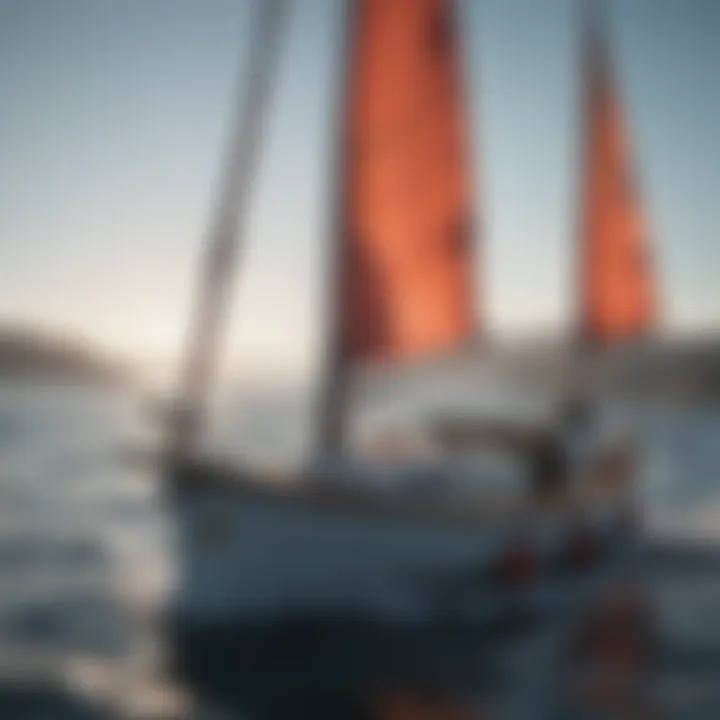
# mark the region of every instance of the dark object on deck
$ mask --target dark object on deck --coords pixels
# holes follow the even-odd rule
[[[543,497],[555,494],[565,488],[568,478],[568,463],[565,448],[557,439],[545,438],[537,442],[530,455],[531,461],[531,483],[532,491],[537,495]]]

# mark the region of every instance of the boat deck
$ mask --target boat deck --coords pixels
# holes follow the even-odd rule
[[[343,481],[334,482],[332,477],[304,473],[281,475],[266,473],[260,470],[200,461],[179,466],[171,471],[172,486],[180,492],[205,492],[208,488],[235,496],[243,494],[272,502],[289,502],[316,510],[321,509],[357,514],[442,523],[488,523],[521,522],[533,519],[570,519],[603,511],[609,508],[629,507],[632,488],[625,463],[627,457],[620,455],[606,457],[582,477],[572,478],[548,492],[537,492],[505,493],[493,488],[459,492],[444,492],[440,482],[430,488],[392,487],[392,470],[388,471],[388,484],[384,486],[377,482],[370,484],[362,483],[362,474],[373,474],[373,467],[361,468],[352,482]],[[437,469],[438,479],[442,479],[443,469]]]

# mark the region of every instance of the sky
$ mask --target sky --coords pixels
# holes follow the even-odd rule
[[[208,225],[255,7],[255,0],[0,0],[0,321],[21,321],[87,338],[105,350],[151,363],[173,362],[183,346],[203,242]],[[576,215],[578,60],[577,6],[570,0],[466,0],[461,5],[472,116],[474,161],[484,257],[478,298],[485,326],[495,335],[565,331],[571,316],[571,263]],[[716,288],[720,258],[720,5],[716,0],[617,0],[604,3],[609,41],[634,145],[634,157],[660,274],[664,328],[668,333],[720,327],[720,294]],[[322,341],[332,170],[332,125],[340,62],[340,3],[336,0],[290,0],[291,10],[270,121],[266,127],[261,170],[256,183],[229,330],[228,362],[238,367],[288,372],[312,365]]]

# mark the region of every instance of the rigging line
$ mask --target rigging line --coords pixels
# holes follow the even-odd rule
[[[170,452],[183,454],[196,451],[206,422],[208,398],[219,353],[222,333],[228,310],[228,297],[237,269],[238,257],[244,238],[242,233],[261,150],[263,132],[270,103],[272,86],[276,76],[283,24],[288,13],[288,0],[257,0],[257,16],[251,33],[247,73],[240,72],[237,109],[220,184],[217,203],[212,219],[200,275],[197,303],[190,329],[188,350],[181,380],[179,403],[172,421],[170,440]]]

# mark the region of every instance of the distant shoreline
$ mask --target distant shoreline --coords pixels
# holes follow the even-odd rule
[[[61,335],[20,326],[0,326],[0,381],[54,381],[66,383],[110,386],[125,385],[133,379],[130,370],[126,365],[95,350],[83,341]]]

